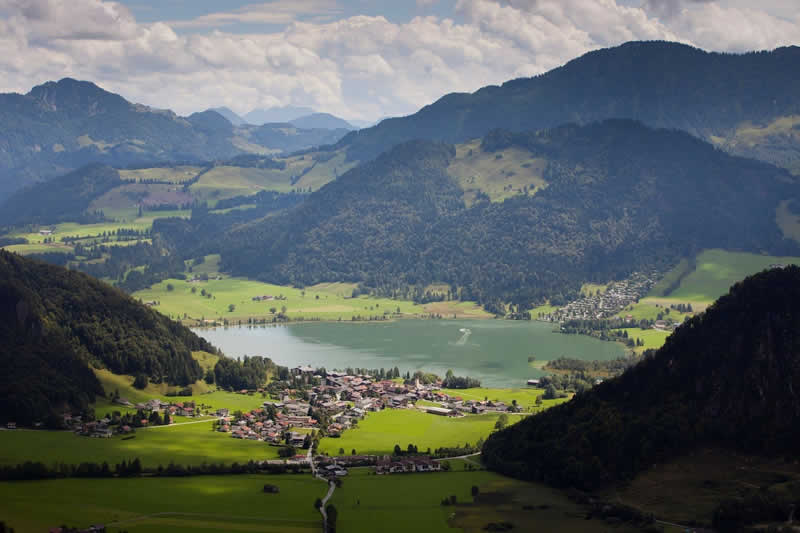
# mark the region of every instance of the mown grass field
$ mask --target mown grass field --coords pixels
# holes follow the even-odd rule
[[[0,483],[0,517],[18,533],[38,533],[63,524],[84,527],[94,524],[109,524],[108,532],[149,532],[162,531],[191,532],[201,530],[234,531],[255,531],[271,533],[304,533],[321,530],[321,518],[313,506],[314,499],[324,496],[327,485],[307,475],[239,475],[235,476],[204,476],[185,478],[75,479],[30,482]],[[267,495],[261,490],[266,483],[278,485],[280,493]]]
[[[442,392],[454,397],[460,397],[466,400],[475,400],[482,401],[486,399],[493,401],[501,401],[511,406],[513,400],[516,400],[519,406],[525,410],[530,408],[538,410],[550,407],[566,401],[565,399],[543,400],[541,406],[536,406],[535,402],[537,397],[544,393],[544,389],[530,388],[508,389],[486,388],[472,388],[468,389],[442,389]]]
[[[341,283],[323,284],[303,289],[275,285],[239,278],[223,277],[223,279],[191,283],[182,280],[168,279],[148,289],[137,291],[133,296],[144,301],[156,301],[160,303],[153,308],[168,316],[196,324],[214,320],[220,323],[225,320],[231,323],[246,322],[250,317],[271,320],[275,315],[269,310],[273,307],[278,314],[284,306],[289,319],[351,320],[352,316],[383,316],[385,311],[395,315],[399,306],[401,316],[415,317],[435,313],[448,317],[473,318],[487,316],[485,312],[476,305],[468,302],[442,302],[416,306],[413,302],[363,296],[355,298],[351,297],[354,285]],[[286,300],[253,301],[252,297],[264,295],[277,296],[283,295]],[[203,290],[212,294],[211,298],[201,296]],[[170,284],[174,290],[167,290]],[[194,272],[201,272],[193,267]]]
[[[643,330],[638,328],[623,328],[618,331],[627,331],[629,338],[634,339],[639,339],[643,341],[645,345],[634,348],[634,352],[639,354],[649,349],[657,349],[661,347],[671,332],[652,329]]]
[[[198,181],[190,186],[190,190],[194,198],[200,201],[208,201],[210,205],[219,200],[236,196],[246,196],[254,194],[262,190],[270,190],[280,192],[289,192],[297,187],[291,184],[292,173],[297,172],[291,164],[285,170],[238,167],[220,165],[202,175]]]
[[[106,462],[113,464],[139,457],[144,467],[152,468],[172,462],[185,465],[196,465],[213,462],[222,463],[243,462],[276,458],[278,448],[261,442],[233,439],[230,435],[212,431],[212,421],[208,419],[195,423],[185,423],[137,430],[133,439],[124,440],[121,436],[103,439],[78,436],[68,431],[45,431],[21,430],[0,432],[0,464],[17,464],[27,461],[39,461],[49,465],[57,463],[76,464],[83,462]]]
[[[515,531],[553,531],[566,532],[637,531],[622,525],[611,528],[600,520],[585,521],[585,511],[556,490],[543,486],[510,479],[488,471],[465,471],[455,467],[452,472],[436,473],[402,474],[377,476],[364,469],[352,469],[340,488],[336,490],[331,501],[337,508],[339,530],[348,532],[431,533],[462,531],[469,533],[483,533],[489,523],[512,522]],[[441,506],[441,500],[452,495],[456,496],[456,506]],[[471,490],[474,485],[479,489],[478,497],[473,500]]]
[[[426,413],[412,409],[385,409],[385,410],[368,414],[364,420],[360,421],[357,429],[346,430],[340,438],[324,438],[320,443],[319,452],[337,456],[341,447],[349,454],[354,448],[358,454],[382,454],[391,453],[397,443],[404,450],[410,444],[417,446],[420,451],[442,447],[463,446],[466,442],[473,445],[481,438],[485,439],[493,431],[498,415],[494,414],[469,416],[458,418],[445,417]],[[521,415],[509,415],[510,423],[518,420]]]

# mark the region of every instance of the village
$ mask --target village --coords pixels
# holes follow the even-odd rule
[[[612,317],[629,305],[636,302],[650,291],[652,287],[660,277],[658,272],[645,273],[633,273],[627,280],[610,283],[604,292],[599,290],[595,293],[591,293],[571,302],[555,311],[538,317],[541,320],[556,322],[563,322],[576,319],[583,320],[592,320],[608,318]]]
[[[324,437],[337,438],[344,432],[357,426],[369,413],[387,409],[416,409],[434,416],[460,417],[487,413],[520,412],[519,406],[498,401],[465,399],[442,392],[442,380],[423,384],[420,380],[382,379],[370,375],[315,369],[309,366],[299,366],[291,370],[289,382],[276,389],[238,390],[236,394],[249,395],[260,394],[266,398],[261,407],[244,412],[212,407],[192,401],[166,401],[154,399],[134,404],[124,397],[114,396],[113,402],[126,412],[114,411],[100,418],[64,413],[62,426],[80,436],[94,438],[111,438],[116,435],[129,439],[139,429],[176,423],[176,416],[186,420],[177,423],[195,423],[207,419],[217,432],[230,434],[232,439],[260,441],[268,445],[280,447],[279,458],[259,462],[271,466],[319,467],[318,476],[332,478],[347,475],[347,468],[352,466],[373,467],[376,474],[441,471],[441,466],[429,453],[417,454],[415,450],[390,456],[343,455],[336,457],[313,455],[319,440]]]
[[[294,381],[300,387],[281,391],[281,400],[266,400],[261,408],[229,416],[226,410],[219,411],[218,431],[228,433],[234,438],[265,441],[269,444],[308,448],[316,437],[340,437],[342,432],[355,426],[369,413],[385,409],[418,409],[433,415],[456,417],[489,412],[513,412],[518,410],[517,406],[500,402],[467,400],[441,392],[440,382],[422,385],[417,378],[413,384],[405,384],[396,380],[379,380],[369,375],[354,375],[333,371],[320,374],[311,367],[298,367],[292,370]],[[418,405],[422,400],[425,405]]]

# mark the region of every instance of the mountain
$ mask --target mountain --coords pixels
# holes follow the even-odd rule
[[[274,282],[309,285],[325,281],[356,281],[387,294],[403,286],[445,282],[461,288],[460,297],[491,305],[510,301],[525,308],[542,301],[561,302],[576,294],[583,281],[621,279],[636,270],[664,269],[706,247],[771,252],[781,256],[799,252],[797,242],[785,238],[776,223],[776,209],[783,200],[798,197],[797,179],[782,169],[760,162],[731,156],[684,132],[651,129],[630,120],[612,120],[585,126],[570,125],[531,133],[492,132],[479,143],[456,146],[418,140],[402,144],[367,164],[362,164],[314,192],[297,208],[234,228],[227,238],[217,240],[225,268],[236,274]]]
[[[242,152],[232,144],[233,128],[222,116],[214,112],[196,113],[189,117],[180,117],[171,112],[131,103],[120,96],[104,90],[92,83],[65,78],[57,82],[49,82],[33,88],[28,94],[0,94],[0,121],[4,125],[0,137],[0,198],[28,184],[73,170],[89,163],[100,163],[116,166],[158,161],[203,160],[230,157]]]
[[[564,487],[593,488],[632,477],[636,473],[702,445],[714,445],[752,454],[797,458],[796,442],[800,436],[800,399],[793,388],[800,378],[800,268],[792,266],[763,272],[738,283],[702,315],[696,316],[677,329],[656,354],[649,356],[616,379],[609,380],[574,399],[492,435],[484,445],[482,458],[486,465],[508,475]]]
[[[193,350],[216,351],[212,346],[185,327],[152,310],[119,291],[87,275],[19,256],[0,250],[0,421],[14,421],[26,424],[60,416],[65,409],[84,410],[103,391],[90,366],[105,368],[117,374],[143,374],[153,381],[181,385],[192,383],[202,376],[201,368],[191,355]]]
[[[295,119],[315,113],[313,109],[306,107],[298,107],[289,105],[287,106],[258,109],[254,109],[244,115],[244,119],[248,124],[261,125],[268,123],[284,123],[289,122]]]
[[[340,129],[351,130],[355,129],[350,123],[336,116],[326,113],[315,113],[297,118],[289,121],[290,123],[299,128],[306,129]]]
[[[304,150],[317,146],[330,145],[337,142],[351,130],[347,129],[324,129],[320,128],[308,129],[301,128],[291,123],[268,123],[257,127],[249,126],[246,131],[240,129],[239,134],[250,142],[274,150],[286,153]]]
[[[522,131],[550,128],[566,123],[584,124],[609,118],[630,118],[655,127],[682,129],[737,154],[758,158],[800,172],[800,47],[779,48],[770,52],[755,52],[737,55],[707,52],[681,44],[665,42],[631,42],[617,47],[590,52],[540,76],[511,80],[500,86],[485,87],[472,94],[456,93],[447,95],[407,117],[386,119],[376,126],[350,133],[338,145],[348,147],[348,158],[361,161],[372,159],[392,146],[411,139],[424,139],[458,142],[481,137],[495,128]]]
[[[228,120],[233,126],[240,126],[246,124],[246,121],[240,116],[230,109],[226,107],[219,107],[210,109],[207,111],[213,111],[218,113]]]
[[[101,165],[90,165],[43,183],[38,183],[13,193],[6,202],[0,204],[0,226],[31,224],[52,224],[69,221],[87,221],[93,215],[85,213],[93,199],[101,196],[113,188],[123,184],[118,171],[110,167]]]

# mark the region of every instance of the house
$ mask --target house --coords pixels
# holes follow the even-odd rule
[[[53,234],[53,231],[48,229],[41,229],[40,231],[39,229],[39,234],[43,236],[49,236]]]
[[[539,387],[541,382],[540,381],[539,379],[531,379],[527,380],[527,385],[530,386]]]
[[[7,429],[12,430],[16,429],[17,427],[16,423],[14,422],[8,422],[7,425]]]
[[[289,440],[289,444],[294,447],[302,447],[305,441],[306,435],[302,433],[292,432],[291,431]]]
[[[430,406],[424,406],[424,411],[428,413],[443,416],[453,416],[457,414],[456,410],[449,408],[438,407]]]

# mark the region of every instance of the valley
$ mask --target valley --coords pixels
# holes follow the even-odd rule
[[[386,58],[373,54],[348,62],[346,77],[328,72],[333,55],[299,53],[306,45],[292,37],[318,23],[299,17],[275,45],[257,39],[240,50],[257,68],[264,48],[273,67],[305,57],[292,75],[271,76],[238,94],[225,94],[227,75],[184,94],[180,105],[194,106],[214,91],[214,108],[182,114],[130,101],[91,82],[65,78],[36,85],[28,92],[0,94],[0,353],[0,532],[315,531],[493,531],[740,532],[796,530],[800,475],[797,465],[800,302],[800,86],[797,46],[749,53],[720,53],[660,40],[576,47],[586,53],[546,72],[540,63],[514,66],[512,71],[542,73],[456,94],[412,84],[427,104],[404,116],[353,123],[308,107],[359,93],[367,106],[330,108],[347,116],[379,113],[388,89],[365,92],[347,76],[393,75]],[[168,22],[155,22],[146,31],[162,32],[166,62],[175,43],[190,41],[209,72],[231,53],[203,46],[203,16],[173,33]],[[458,16],[482,19],[474,51],[497,20],[461,2]],[[442,82],[441,70],[417,56],[426,77]],[[395,24],[394,18],[364,16],[360,24]],[[103,34],[88,32],[76,41],[103,41]],[[331,54],[359,44],[330,44]],[[416,15],[409,26],[437,20]],[[648,2],[625,12],[657,9]],[[496,79],[479,69],[474,80]],[[498,50],[518,39],[509,34]],[[669,25],[666,7],[658,24]]]

